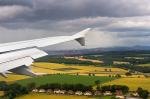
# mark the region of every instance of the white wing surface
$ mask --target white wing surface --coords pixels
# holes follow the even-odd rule
[[[70,36],[66,36],[50,37],[39,39],[30,40],[15,42],[0,44],[0,53],[3,53],[1,54],[0,55],[0,74],[5,77],[6,77],[6,74],[8,71],[13,72],[18,74],[22,74],[32,76],[36,76],[36,74],[31,71],[29,67],[36,58],[42,57],[47,55],[47,53],[41,50],[37,49],[39,47],[45,47],[51,45],[53,45],[69,41],[74,40],[75,40],[81,44],[83,47],[85,44],[85,36],[87,32],[91,29],[89,28],[80,32],[75,34],[75,35]]]

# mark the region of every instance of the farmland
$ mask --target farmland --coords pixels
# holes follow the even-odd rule
[[[41,85],[56,83],[63,84],[77,84],[79,83],[85,85],[90,85],[94,86],[95,85],[95,81],[99,80],[102,86],[107,85],[125,85],[129,87],[130,91],[136,91],[138,87],[142,87],[145,91],[146,90],[150,91],[149,82],[150,84],[150,78],[143,73],[141,72],[149,73],[149,55],[133,53],[126,53],[128,54],[122,53],[106,53],[102,55],[86,55],[79,57],[81,56],[74,57],[65,58],[65,56],[48,58],[50,57],[45,57],[49,59],[50,60],[45,62],[41,61],[36,61],[36,62],[32,64],[32,70],[37,73],[41,74],[45,74],[45,75],[32,78],[32,77],[20,75],[12,74],[8,74],[8,78],[6,78],[0,77],[0,81],[5,81],[9,83],[13,83],[16,82],[22,85],[29,85],[29,83],[35,82],[35,83],[37,87]],[[16,98],[19,99],[27,99],[28,97],[32,97],[38,99],[36,96],[40,97],[57,98],[66,98],[71,98],[73,99],[72,96],[65,96],[55,95],[39,94],[39,93],[35,95],[35,94],[30,93],[30,94],[20,97]],[[82,97],[82,99],[95,99],[95,96],[94,98],[86,97]],[[110,97],[102,97],[102,99],[110,99]],[[127,76],[126,73],[131,73],[131,75]],[[81,98],[77,96],[73,96],[76,99],[76,97],[79,99]],[[117,75],[121,75],[118,78]],[[136,71],[141,70],[138,72]]]
[[[102,52],[85,55],[74,56],[70,56],[67,58],[65,58],[69,56],[47,56],[42,58],[40,58],[35,61],[39,62],[56,63],[64,64],[69,65],[77,65],[90,66],[107,67],[113,67],[122,68],[128,70],[141,72],[145,73],[149,73],[150,71],[150,66],[139,66],[137,65],[144,64],[149,64],[150,60],[150,51],[108,51],[110,52],[105,51],[107,52]]]
[[[18,81],[16,82],[18,82],[24,85],[30,82],[36,82],[37,86],[38,85],[46,83],[58,82],[60,81],[63,83],[70,82],[88,84],[86,85],[93,84],[95,80],[100,79],[101,81],[102,82],[108,84],[116,84],[125,85],[129,86],[130,90],[135,90],[139,87],[141,86],[142,88],[147,89],[150,91],[149,87],[150,79],[148,78],[146,78],[142,75],[133,75],[129,77],[126,77],[125,74],[127,71],[123,69],[117,68],[98,67],[90,65],[91,66],[87,66],[71,65],[51,63],[41,62],[36,62],[35,64],[34,62],[32,69],[34,72],[38,72],[50,74],[51,75],[40,77],[30,78],[32,77],[22,75],[8,74],[8,78],[0,77],[0,81],[12,82],[11,83]],[[114,80],[116,78],[110,78],[107,76],[112,75],[116,75],[114,74],[119,74],[123,77],[116,80]],[[94,76],[89,76],[89,73],[93,73],[96,75]],[[68,75],[52,75],[54,74],[70,74]],[[111,72],[108,70],[111,69]],[[113,80],[113,81],[110,82],[110,80]],[[79,74],[78,75],[78,76],[75,75]],[[106,70],[107,68],[107,72]],[[138,78],[139,77],[141,78]]]
[[[120,74],[124,75],[127,71],[123,69],[117,68],[97,67],[91,65],[89,66],[83,65],[85,66],[73,65],[60,64],[54,63],[38,62],[37,62],[33,64],[32,70],[35,72],[39,73],[54,74],[65,74],[78,75],[76,74],[83,75],[89,75],[89,73],[94,73],[96,77],[97,76],[109,76],[111,73],[111,75]],[[0,76],[0,81],[12,82],[14,81],[30,78],[32,77],[22,75],[10,74],[8,74],[8,78],[5,78]],[[111,71],[111,72],[109,71],[110,69]]]
[[[139,64],[138,66],[146,67],[150,67],[150,63],[146,63],[148,64]]]
[[[130,89],[130,91],[136,91],[138,87],[142,87],[144,89],[148,89],[146,90],[150,91],[150,84],[149,86],[150,82],[150,78],[119,78],[121,79],[117,79],[110,82],[105,83],[104,85],[115,85],[113,84],[118,85],[127,85]]]
[[[49,75],[38,77],[26,79],[18,81],[16,82],[19,83],[22,85],[26,85],[30,83],[35,82],[37,86],[43,85],[49,83],[49,84],[52,83],[68,84],[77,84],[79,83],[85,85],[93,85],[96,80],[100,80],[101,82],[102,83],[111,81],[117,78],[113,77],[109,78],[111,77],[106,77],[100,76],[102,77],[98,76],[85,76],[81,75],[83,76],[77,75],[79,76],[75,75],[71,75],[59,74],[55,74],[53,75]]]
[[[100,74],[105,72],[109,72],[110,68],[111,70],[111,74],[115,73],[113,74],[118,73],[125,74],[125,72],[128,72],[126,70],[118,68],[114,68],[102,67],[98,67],[90,65],[91,66],[81,65],[83,66],[77,65],[69,65],[61,64],[51,63],[41,62],[37,62],[39,63],[34,63],[33,66],[33,71],[38,72],[42,72],[51,74],[62,73],[72,73],[70,74],[75,73],[85,74],[90,73],[95,73]],[[108,71],[105,70],[107,69]]]
[[[79,96],[74,96],[60,95],[55,95],[41,94],[31,94],[23,96],[16,98],[17,99],[97,99],[93,97]]]
[[[80,96],[76,96],[70,95],[72,96],[64,95],[56,95],[42,94],[31,94],[33,93],[26,95],[16,98],[17,99],[111,99],[111,96],[105,96],[98,98],[100,97],[94,97]]]
[[[3,96],[4,94],[4,92],[2,91],[0,91],[0,96]]]
[[[29,78],[31,77],[27,76],[21,75],[11,74],[6,75],[9,77],[5,78],[1,76],[0,77],[0,81],[12,82],[18,80]]]
[[[51,75],[47,76],[39,77],[32,78],[28,76],[18,75],[12,74],[8,74],[8,78],[0,77],[0,81],[12,82],[12,83],[17,81],[18,82],[24,85],[30,82],[36,82],[37,85],[39,85],[47,83],[60,82],[65,83],[69,82],[76,83],[80,83],[90,85],[88,84],[93,84],[95,80],[100,79],[102,83],[106,82],[106,84],[114,84],[125,85],[129,86],[130,90],[135,90],[139,87],[141,87],[150,91],[149,87],[150,79],[148,78],[146,78],[142,75],[133,75],[129,77],[126,77],[125,74],[127,71],[123,69],[118,68],[114,68],[98,67],[90,65],[91,66],[81,65],[83,66],[75,65],[71,65],[51,63],[41,62],[36,62],[35,64],[34,62],[32,69],[34,72],[38,72],[50,74],[71,74],[69,75]],[[116,80],[114,80],[116,78],[110,78],[107,76],[112,75],[116,75],[114,74],[119,74],[123,77]],[[89,76],[89,73],[93,73],[96,75],[94,76]],[[78,74],[80,76],[75,76]],[[111,69],[111,72],[108,70]],[[113,81],[110,82],[110,80],[113,80]],[[141,76],[140,77],[140,78],[137,77]],[[106,70],[107,68],[107,72]]]

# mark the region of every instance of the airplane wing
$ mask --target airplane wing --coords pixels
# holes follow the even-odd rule
[[[33,63],[34,59],[35,59],[48,55],[47,53],[41,50],[37,49],[39,47],[45,47],[51,45],[53,45],[69,41],[74,40],[75,40],[81,44],[83,47],[85,44],[85,36],[87,32],[91,29],[89,28],[70,36],[66,36],[50,37],[45,38],[37,39],[22,41],[8,43],[0,44],[0,53],[3,53],[1,54],[0,55],[0,74],[5,77],[7,76],[6,73],[11,72],[19,74],[27,75],[31,76],[35,76],[38,74],[33,73],[30,68],[30,65]]]

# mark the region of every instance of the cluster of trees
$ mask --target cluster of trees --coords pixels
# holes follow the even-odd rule
[[[50,89],[54,90],[55,89],[59,89],[68,91],[69,90],[76,91],[80,91],[84,92],[89,91],[93,92],[93,90],[92,86],[88,86],[81,84],[63,84],[55,83],[42,85],[38,87],[37,88],[35,83],[30,83],[26,86],[22,86],[22,85],[16,83],[12,84],[9,84],[9,86],[6,82],[2,81],[0,83],[0,91],[4,91],[4,97],[3,95],[2,99],[14,99],[16,97],[26,94],[30,93],[32,90],[36,88],[37,89],[43,89],[47,90]],[[108,91],[112,91],[110,92],[115,93],[117,89],[118,90],[122,91],[124,94],[128,93],[129,89],[127,86],[121,85],[112,85],[100,86],[100,82],[98,79],[96,82],[95,80],[95,85],[97,85],[97,90],[103,92]],[[143,88],[139,88],[138,87],[137,92],[141,98],[146,99],[147,99],[149,92],[146,90],[141,89]]]
[[[18,96],[25,95],[23,94],[28,94],[29,92],[28,88],[20,85],[20,84],[15,83],[13,84],[7,84],[7,83],[3,81],[1,82],[0,83],[0,91],[4,91],[4,96],[2,96],[2,99],[13,99]]]
[[[62,56],[58,56],[52,57],[53,56],[48,56],[41,58],[40,58],[35,61],[49,62],[56,63],[73,64],[86,65],[90,65],[101,66],[99,65],[106,66],[110,66],[117,67],[121,68],[128,69],[135,71],[137,71],[145,73],[149,73],[150,71],[150,67],[146,66],[148,67],[137,66],[135,65],[149,63],[150,59],[150,56],[144,54],[149,54],[150,52],[150,51],[123,51],[125,52],[115,51],[117,52],[111,51],[113,52],[104,52],[99,54],[99,56],[97,55],[85,55],[82,57],[90,59],[102,60],[104,62],[103,64],[95,63],[88,61],[82,61],[75,59],[66,59]],[[131,63],[129,64],[113,64],[113,61],[125,61]],[[144,59],[128,58],[124,58],[127,57],[144,57]]]
[[[121,85],[105,85],[107,86],[103,86],[101,87],[97,86],[97,90],[104,92],[107,91],[112,91],[110,92],[115,93],[117,91],[115,90],[120,90],[121,91],[125,94],[129,92],[129,88],[127,86]]]
[[[127,70],[136,71],[142,72],[145,73],[149,73],[150,71],[150,66],[145,66],[145,67],[133,65],[129,64],[127,65],[121,64],[123,65],[119,64],[121,65],[115,65],[114,67],[122,68]]]
[[[38,62],[42,62],[40,61],[45,62],[58,63],[70,64],[74,64],[87,65],[99,65],[99,63],[95,63],[88,61],[83,61],[75,59],[66,59],[63,57],[55,57],[45,56],[47,57],[37,59],[36,61]]]
[[[4,81],[0,81],[0,91],[6,91],[8,88],[8,86],[6,82]]]
[[[59,89],[68,91],[69,90],[76,91],[80,91],[84,92],[89,91],[93,92],[93,90],[92,86],[86,86],[82,84],[65,84],[51,83],[53,84],[49,84],[43,85],[38,87],[37,89],[43,89],[47,90],[50,89],[54,90],[55,89]],[[120,90],[121,91],[125,94],[128,93],[129,89],[127,86],[119,85],[107,85],[105,86],[101,86],[103,87],[97,86],[97,90],[103,92],[107,91],[111,91],[113,93],[117,92],[116,91],[116,90]],[[95,80],[95,84],[98,85],[101,83],[97,80],[96,82]]]
[[[101,60],[105,63],[101,64],[104,66],[110,66],[117,67],[121,68],[128,69],[135,71],[137,71],[145,73],[149,73],[150,71],[150,67],[147,66],[147,67],[136,66],[139,64],[144,64],[149,63],[150,59],[150,51],[122,51],[124,52],[120,51],[111,51],[113,52],[109,51],[111,52],[103,52],[99,54],[102,56],[87,55],[83,56],[86,58],[93,59]],[[119,61],[128,62],[131,64],[113,64],[113,61]],[[144,59],[140,59],[132,58],[133,57],[144,57]],[[132,57],[130,58],[124,58],[126,57]]]
[[[138,88],[137,91],[140,97],[144,99],[147,99],[149,94],[150,93],[146,90],[141,89],[143,88]]]
[[[10,99],[13,99],[18,96],[25,95],[23,94],[28,94],[29,92],[29,90],[27,88],[20,85],[16,83],[10,85],[8,85],[8,89],[6,90],[4,94],[4,98],[8,99],[6,98]]]

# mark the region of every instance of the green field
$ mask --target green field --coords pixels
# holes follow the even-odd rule
[[[98,76],[84,76],[78,75],[80,76],[74,75],[70,75],[60,74],[56,74],[54,75],[49,75],[37,77],[31,78],[26,79],[17,81],[16,82],[22,85],[27,85],[28,83],[35,82],[37,86],[42,85],[49,83],[53,83],[68,84],[78,84],[78,83],[86,85],[93,85],[96,80],[100,80],[101,82],[102,83],[111,81],[117,78],[113,77],[109,77],[101,76],[102,77]]]

